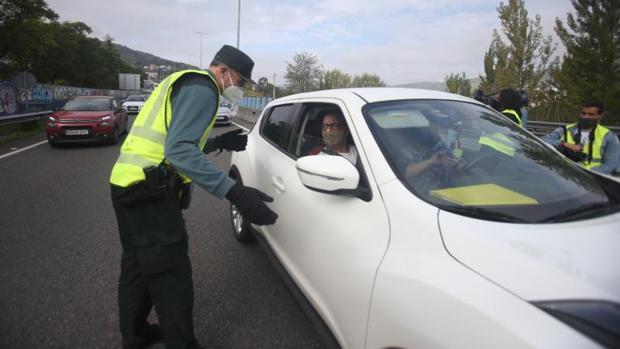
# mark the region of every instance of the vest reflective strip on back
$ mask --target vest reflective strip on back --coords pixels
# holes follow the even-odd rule
[[[598,124],[595,129],[594,138],[594,142],[592,145],[592,159],[589,163],[586,159],[579,164],[588,169],[598,166],[602,163],[602,148],[603,140],[609,131],[610,130]],[[567,139],[566,140],[563,134],[561,140],[571,144],[576,144],[576,143],[573,137],[572,131],[578,124],[572,124],[567,126],[567,130],[566,135]],[[589,145],[583,148],[582,152],[589,155]]]
[[[489,146],[497,151],[509,156],[512,157],[515,155],[515,151],[514,144],[511,140],[501,133],[497,133],[492,135],[486,135],[479,138],[479,144]]]
[[[184,75],[190,73],[196,73],[208,76],[215,84],[215,80],[209,72],[188,70],[172,74],[162,82],[149,98],[138,115],[121,149],[121,153],[112,171],[110,183],[125,187],[139,181],[144,180],[143,168],[150,166],[157,166],[165,158],[164,149],[168,125],[170,121],[166,116],[171,114],[171,105],[170,98],[173,83]],[[210,123],[201,137],[198,145],[202,149],[206,143],[209,134],[216,120],[217,107]],[[184,182],[190,182],[189,178],[182,175]],[[219,106],[219,92],[217,103]]]
[[[502,113],[507,113],[515,116],[518,121],[518,124],[523,127],[524,126],[522,121],[519,115],[515,110],[511,109],[506,109],[501,112]]]

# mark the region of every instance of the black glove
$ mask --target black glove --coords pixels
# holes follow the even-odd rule
[[[238,151],[242,151],[246,149],[247,141],[247,135],[239,135],[244,131],[241,129],[231,131],[227,132],[215,137],[214,143],[215,147],[221,150]]]
[[[229,191],[226,195],[227,199],[238,208],[239,212],[252,223],[259,225],[270,225],[275,223],[278,217],[278,215],[269,208],[264,202],[272,202],[273,198],[255,188],[244,186],[238,181]]]

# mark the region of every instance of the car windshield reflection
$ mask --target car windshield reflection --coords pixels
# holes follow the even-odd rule
[[[387,160],[399,178],[411,192],[435,206],[453,212],[491,220],[511,222],[541,222],[553,220],[555,216],[566,220],[562,213],[585,207],[597,208],[592,213],[602,213],[618,210],[617,198],[609,197],[604,188],[592,175],[560,157],[537,139],[518,126],[489,109],[472,103],[440,100],[418,100],[368,104],[363,111],[366,119]],[[612,210],[601,210],[601,206]]]

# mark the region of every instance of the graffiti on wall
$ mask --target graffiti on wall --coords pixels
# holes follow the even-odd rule
[[[19,89],[10,81],[0,81],[0,99],[2,107],[0,110],[0,118],[16,114],[22,114],[45,110],[50,110],[62,107],[69,99],[79,96],[112,96],[121,98],[131,94],[138,93],[138,91],[95,89],[65,86],[61,86],[42,84],[37,84],[33,87],[28,89]]]

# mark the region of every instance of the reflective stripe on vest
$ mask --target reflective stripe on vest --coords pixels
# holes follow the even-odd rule
[[[510,139],[504,135],[500,133],[494,133],[496,134],[481,136],[479,139],[479,144],[488,146],[499,152],[511,157],[514,157],[515,153],[514,143]]]
[[[602,161],[602,148],[603,142],[605,137],[610,130],[600,125],[597,125],[594,131],[594,141],[592,145],[592,157],[591,161],[585,160],[580,163],[580,165],[588,169],[601,165]],[[576,122],[575,124],[567,125],[566,140],[563,134],[561,140],[569,144],[576,144],[576,143],[573,137],[572,130],[577,126]],[[588,146],[583,147],[582,153],[589,154],[590,147]]]
[[[165,159],[164,147],[167,134],[167,130],[172,112],[170,96],[174,82],[186,74],[200,74],[208,77],[218,86],[215,79],[209,71],[186,70],[174,73],[162,81],[147,100],[137,116],[135,121],[121,148],[120,154],[112,170],[110,183],[118,186],[125,187],[144,180],[143,168],[150,166],[157,166]],[[219,92],[218,95],[217,106],[209,124],[198,143],[201,151],[207,142],[208,136],[215,122],[219,105]],[[181,174],[183,180],[186,184],[192,180]]]
[[[507,113],[513,115],[518,120],[518,124],[522,127],[524,127],[523,123],[520,116],[519,115],[515,110],[511,109],[506,109],[501,112],[502,113]]]

